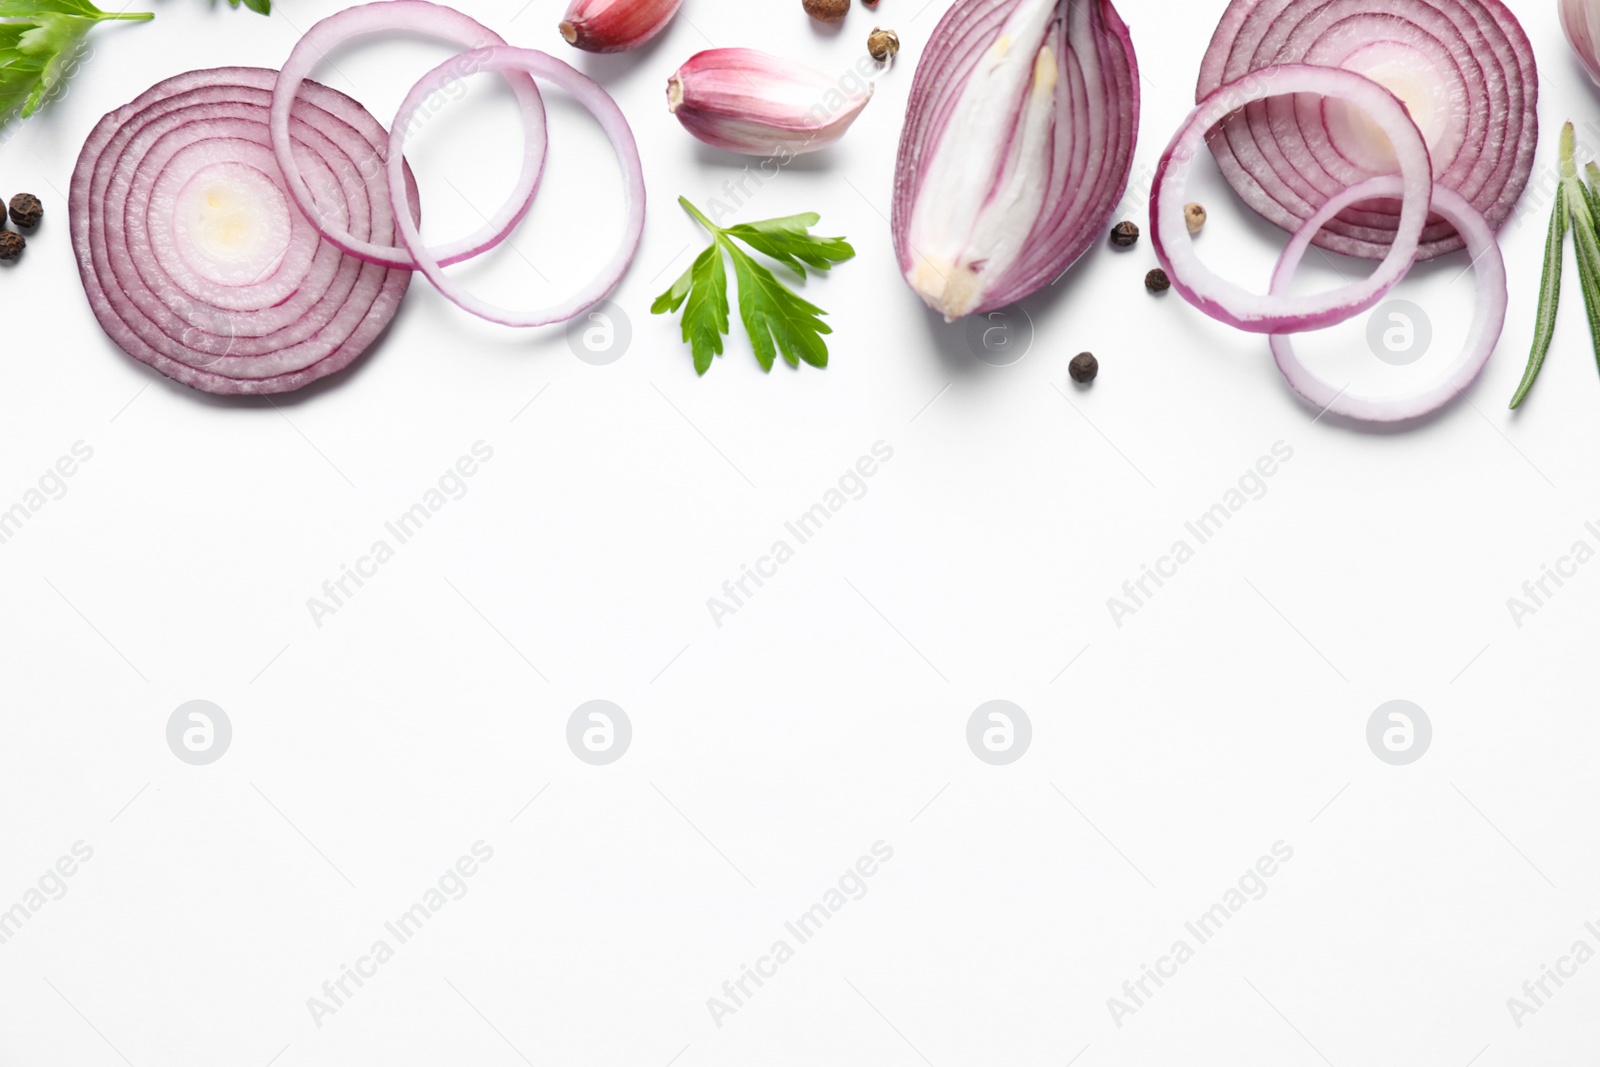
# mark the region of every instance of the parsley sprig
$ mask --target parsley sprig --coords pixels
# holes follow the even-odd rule
[[[82,39],[95,24],[106,20],[146,21],[154,17],[152,13],[106,13],[85,0],[0,0],[0,124],[18,112],[23,119],[29,117],[52,95],[76,66]]]
[[[800,297],[771,271],[734,243],[740,242],[782,264],[804,281],[807,266],[821,272],[856,255],[845,239],[813,236],[808,230],[820,221],[820,215],[809,213],[720,228],[682,196],[678,202],[713,236],[711,242],[667,291],[656,298],[650,310],[655,315],[683,310],[681,325],[683,340],[691,346],[696,372],[703,376],[723,350],[723,337],[730,331],[728,285],[722,253],[731,258],[738,289],[740,317],[762,369],[770,371],[779,352],[792,367],[804,362],[817,367],[826,367],[829,353],[822,336],[833,332],[820,318],[827,313]]]
[[[155,17],[151,12],[106,12],[87,0],[0,0],[0,126],[15,116],[26,119],[57,94],[86,51],[82,41],[94,26],[103,21],[149,21]],[[228,0],[235,9],[242,5],[262,15],[271,14],[271,0]]]

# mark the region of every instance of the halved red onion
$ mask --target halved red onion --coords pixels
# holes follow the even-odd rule
[[[1138,66],[1129,30],[1109,0],[958,0],[939,21],[918,64],[897,155],[891,229],[901,272],[913,290],[948,320],[1005,307],[1052,283],[1102,235],[1128,184],[1141,109]]]
[[[418,262],[398,246],[358,237],[347,230],[327,204],[320,203],[302,177],[288,137],[289,112],[301,84],[327,53],[352,39],[373,33],[401,31],[419,33],[459,45],[468,50],[446,63],[462,78],[479,70],[478,57],[484,48],[506,44],[501,36],[459,11],[423,0],[381,0],[348,8],[318,22],[300,38],[283,66],[273,95],[271,127],[272,143],[291,198],[324,238],[359,259],[385,266],[415,268]],[[524,122],[524,155],[517,183],[506,203],[475,233],[432,251],[433,258],[446,266],[469,259],[500,244],[528,212],[536,194],[547,141],[545,110],[533,78],[515,71],[509,79]],[[364,181],[382,172],[386,158],[381,151],[357,161],[359,177]]]
[[[520,72],[552,81],[590,111],[612,143],[623,172],[626,201],[622,240],[613,258],[601,272],[574,295],[538,312],[513,312],[478,298],[450,280],[431,251],[423,245],[416,223],[402,216],[397,219],[400,239],[420,270],[451,302],[483,318],[506,326],[534,326],[569,320],[600,301],[617,285],[632,260],[642,235],[645,213],[645,188],[640,159],[632,131],[618,105],[602,87],[564,62],[537,50],[495,46],[474,51],[472,71],[450,60],[423,76],[407,95],[392,126],[388,148],[388,174],[390,193],[398,199],[404,189],[403,149],[414,115],[426,99],[474,71]]]
[[[1426,415],[1458,397],[1479,375],[1495,349],[1502,332],[1508,304],[1505,264],[1494,231],[1485,217],[1463,197],[1442,185],[1434,186],[1431,208],[1460,232],[1476,275],[1476,297],[1469,335],[1457,360],[1421,386],[1391,397],[1372,398],[1353,395],[1315,375],[1299,358],[1288,335],[1274,335],[1269,339],[1274,358],[1290,387],[1317,408],[1363,421],[1394,422]],[[1290,241],[1275,270],[1270,291],[1275,294],[1287,289],[1317,230],[1353,204],[1402,193],[1402,180],[1394,175],[1364,180],[1327,201]]]
[[[1177,291],[1206,314],[1243,330],[1261,333],[1293,333],[1335,325],[1375,305],[1412,266],[1428,212],[1433,183],[1429,154],[1423,137],[1399,99],[1371,79],[1338,68],[1287,64],[1223,85],[1199,103],[1164,152],[1155,175],[1150,211],[1154,251]],[[1397,228],[1378,267],[1367,278],[1319,295],[1256,294],[1215,274],[1199,260],[1183,216],[1188,173],[1213,127],[1244,104],[1295,92],[1311,94],[1356,106],[1385,133],[1394,148],[1402,178],[1403,201]]]
[[[345,367],[367,349],[394,316],[412,272],[363,263],[322,240],[292,207],[273,154],[269,123],[276,72],[252,67],[189,72],[161,83],[99,121],[80,154],[68,198],[73,245],[89,304],[105,331],[128,355],[185,384],[217,394],[261,394],[291,391]],[[361,179],[361,161],[387,149],[387,132],[358,103],[324,85],[306,83],[286,122],[293,153],[322,202],[362,239],[393,240],[390,192],[377,172]],[[400,198],[418,210],[413,183]]]
[[[1509,217],[1531,174],[1537,138],[1538,73],[1532,48],[1518,20],[1500,0],[1233,0],[1221,19],[1201,67],[1196,98],[1210,97],[1221,85],[1253,74],[1270,81],[1279,65],[1303,63],[1345,68],[1375,80],[1404,101],[1428,143],[1436,182],[1465,196],[1495,230]],[[1209,146],[1227,180],[1252,209],[1289,232],[1296,232],[1327,200],[1365,178],[1394,172],[1393,153],[1365,120],[1339,104],[1281,97],[1254,102],[1225,122]],[[1399,226],[1397,205],[1380,202],[1349,208],[1315,236],[1316,245],[1360,258],[1383,259]],[[1442,217],[1433,217],[1423,232],[1417,258],[1425,260],[1463,247],[1463,237]]]

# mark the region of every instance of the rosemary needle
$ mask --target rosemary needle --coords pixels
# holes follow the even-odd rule
[[[1510,403],[1511,409],[1516,409],[1528,395],[1540,371],[1552,341],[1559,304],[1565,245],[1569,216],[1565,184],[1558,185],[1545,248],[1544,265],[1533,344],[1525,373]]]

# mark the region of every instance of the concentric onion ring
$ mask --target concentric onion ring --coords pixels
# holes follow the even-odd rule
[[[1368,78],[1338,68],[1285,64],[1220,87],[1197,106],[1169,144],[1156,171],[1151,203],[1152,241],[1156,255],[1180,294],[1208,315],[1243,330],[1261,333],[1293,333],[1335,325],[1371,307],[1410,270],[1427,217],[1433,183],[1427,146],[1403,104],[1393,94]],[[1183,217],[1185,182],[1209,130],[1242,105],[1289,93],[1307,93],[1348,102],[1363,111],[1388,136],[1398,158],[1405,193],[1398,226],[1381,263],[1368,278],[1319,296],[1294,296],[1274,292],[1262,297],[1216,275],[1200,261]]]
[[[363,263],[322,240],[294,209],[273,157],[269,120],[276,71],[251,68],[221,68],[187,73],[163,82],[101,120],[86,141],[73,176],[69,204],[73,245],[89,304],[108,335],[130,356],[187,385],[217,394],[264,394],[294,390],[348,365],[370,345],[394,316],[412,273]],[[387,131],[355,101],[325,86],[307,82],[286,123],[294,153],[320,200],[348,231],[381,242],[394,237],[390,193],[378,173],[360,180],[362,161],[387,149]],[[401,188],[413,216],[418,208],[414,183]]]
[[[388,178],[391,195],[398,197],[404,190],[403,148],[415,113],[428,97],[472,73],[483,71],[522,72],[554,82],[591,112],[613,145],[622,168],[627,204],[621,243],[609,264],[578,293],[551,307],[535,312],[512,312],[478,298],[450,280],[432,254],[422,243],[416,223],[402,217],[397,219],[400,238],[419,269],[451,302],[485,319],[507,326],[534,326],[569,320],[601,300],[613,289],[632,260],[642,235],[645,213],[645,187],[636,142],[620,108],[602,87],[564,62],[537,50],[495,46],[473,51],[470,64],[463,64],[460,57],[440,65],[422,77],[407,95],[392,126],[388,148]]]
[[[1269,339],[1276,363],[1291,388],[1321,410],[1366,421],[1391,422],[1414,418],[1433,411],[1457,397],[1477,378],[1492,354],[1502,332],[1508,301],[1505,265],[1493,230],[1482,214],[1460,195],[1440,185],[1434,188],[1431,207],[1462,235],[1477,281],[1474,315],[1467,340],[1457,361],[1433,380],[1407,394],[1381,399],[1356,397],[1316,376],[1299,358],[1288,335],[1274,335]],[[1349,206],[1373,198],[1396,195],[1402,191],[1399,177],[1388,176],[1366,180],[1327,201],[1289,243],[1276,266],[1270,292],[1275,294],[1287,289],[1317,230]]]
[[[1369,76],[1401,97],[1423,130],[1433,160],[1435,181],[1465,197],[1495,231],[1509,217],[1530,176],[1537,139],[1537,69],[1531,44],[1517,19],[1500,0],[1233,0],[1221,19],[1201,67],[1197,99],[1253,73],[1268,80],[1278,65],[1303,63],[1345,68]],[[1281,98],[1253,103],[1225,122],[1210,148],[1229,183],[1256,212],[1294,233],[1330,198],[1364,179],[1393,171],[1392,161],[1370,143],[1370,131],[1337,105]],[[1334,251],[1372,260],[1385,257],[1398,225],[1396,205],[1381,202],[1347,210],[1318,234],[1314,243]],[[1419,261],[1463,248],[1463,238],[1443,217],[1434,217],[1423,233]]]
[[[289,111],[302,83],[327,53],[353,38],[386,31],[412,31],[451,42],[469,50],[448,63],[465,74],[481,68],[474,65],[480,49],[506,44],[502,37],[459,11],[423,0],[383,0],[347,8],[314,24],[298,41],[283,66],[272,98],[271,141],[292,199],[323,237],[344,251],[365,261],[391,267],[416,268],[417,262],[399,247],[357,237],[328,215],[302,177],[288,138]],[[505,205],[477,231],[430,254],[443,265],[462,262],[492,248],[504,240],[528,212],[537,192],[547,141],[546,118],[542,100],[532,77],[516,71],[509,80],[524,122],[524,157],[517,184]],[[359,175],[366,181],[382,172],[385,157],[380,153],[359,161]]]

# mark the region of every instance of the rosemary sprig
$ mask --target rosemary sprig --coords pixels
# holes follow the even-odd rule
[[[1600,363],[1600,236],[1595,228],[1600,219],[1600,168],[1591,162],[1586,168],[1587,184],[1579,174],[1575,159],[1575,130],[1570,121],[1563,127],[1559,145],[1560,181],[1547,237],[1534,339],[1527,368],[1509,406],[1516,409],[1528,395],[1542,366],[1552,340],[1559,303],[1566,231],[1570,228],[1573,233],[1580,283],[1597,363]]]
[[[1600,237],[1595,232],[1596,219],[1600,217],[1600,203],[1593,188],[1585,184],[1579,176],[1574,159],[1574,137],[1572,124],[1568,122],[1561,136],[1561,164],[1562,184],[1569,200],[1580,279],[1596,357],[1600,363]]]

